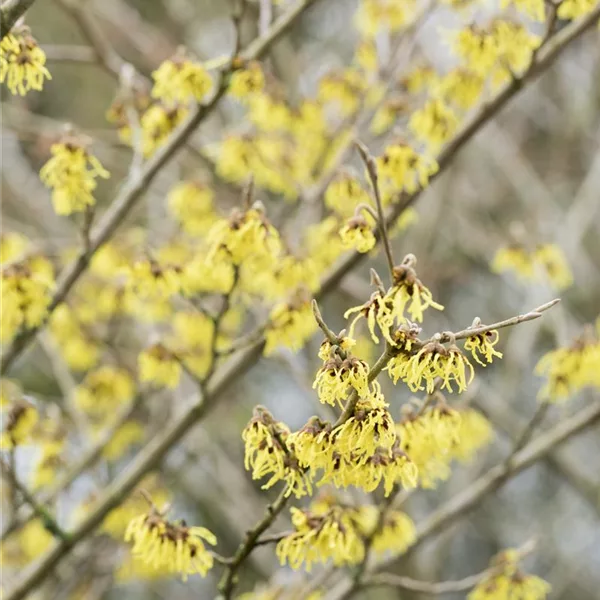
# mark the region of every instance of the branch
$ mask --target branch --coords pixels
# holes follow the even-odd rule
[[[31,7],[35,0],[8,0],[3,3],[0,9],[0,40],[2,40],[10,31],[16,23],[30,7]]]
[[[42,521],[45,528],[57,538],[64,541],[68,540],[68,536],[59,526],[47,509],[36,502],[33,496],[26,487],[18,479],[14,470],[0,458],[0,466],[3,475],[11,485],[13,489],[19,492],[27,503],[30,505],[34,512]]]
[[[220,594],[220,598],[224,600],[231,600],[236,582],[236,574],[246,558],[250,555],[254,548],[262,544],[269,543],[273,540],[265,541],[260,539],[261,534],[268,529],[275,519],[285,506],[289,497],[290,496],[286,496],[287,484],[282,490],[277,498],[273,503],[268,505],[264,517],[252,529],[247,532],[245,541],[241,544],[236,553],[229,563],[218,585],[218,590]]]

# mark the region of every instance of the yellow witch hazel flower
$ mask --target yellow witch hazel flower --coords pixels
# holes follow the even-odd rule
[[[0,82],[6,82],[7,86],[12,94],[24,96],[31,90],[42,91],[45,79],[52,79],[51,75],[45,66],[46,60],[46,55],[32,36],[29,27],[22,25],[17,25],[0,41]]]
[[[370,198],[369,194],[364,188],[358,179],[348,174],[342,174],[334,179],[328,186],[325,193],[324,200],[327,207],[342,217],[347,218],[351,217],[355,212],[356,208],[361,204],[370,204]]]
[[[416,261],[416,257],[412,254],[408,254],[403,260],[401,264],[393,267],[393,285],[386,297],[391,299],[393,303],[393,313],[395,318],[402,322],[406,320],[404,313],[408,312],[412,321],[423,322],[423,314],[426,309],[431,307],[437,310],[443,310],[443,306],[434,301],[431,292],[421,281],[417,276],[415,269]]]
[[[534,274],[534,265],[531,256],[523,246],[515,244],[510,246],[498,249],[491,264],[491,268],[492,272],[499,273],[506,271],[514,271],[518,277],[525,280],[533,278]]]
[[[58,470],[65,464],[61,456],[65,447],[65,439],[54,439],[44,440],[41,446],[41,451],[34,468],[32,483],[32,489],[37,490],[50,484],[56,479]]]
[[[493,362],[494,357],[502,358],[502,353],[496,350],[495,347],[499,340],[499,334],[497,330],[492,330],[469,337],[464,344],[464,349],[470,352],[475,361],[484,367]],[[478,327],[481,321],[478,320],[473,323],[473,327]]]
[[[82,212],[95,204],[93,193],[97,186],[97,178],[109,178],[109,172],[103,168],[98,159],[88,151],[89,141],[71,134],[66,134],[59,142],[52,145],[51,150],[52,156],[40,171],[40,177],[43,183],[52,190],[52,200],[55,212],[59,215],[69,215],[75,212]]]
[[[174,522],[169,521],[153,506],[148,513],[140,515],[130,521],[125,534],[125,542],[133,542],[132,555],[150,565],[157,570],[167,569],[174,574],[180,574],[185,582],[189,575],[198,573],[204,578],[215,563],[212,554],[206,549],[205,542],[211,545],[215,545],[217,541],[213,533],[203,527],[194,526],[188,527],[184,521]]]
[[[284,346],[296,351],[303,347],[310,337],[315,333],[317,326],[312,310],[311,304],[304,294],[299,294],[290,301],[277,304],[271,311],[269,318],[269,323],[265,332],[266,343],[263,352],[265,356],[269,356],[280,346]]]
[[[13,339],[21,327],[33,328],[41,324],[46,316],[48,307],[52,299],[51,291],[54,286],[54,269],[49,260],[42,256],[30,256],[19,262],[10,263],[2,267],[1,276],[1,301],[2,309],[0,319],[0,342],[5,343]]]
[[[325,469],[332,460],[334,448],[331,436],[332,427],[330,423],[322,421],[319,417],[313,416],[299,431],[289,434],[287,441],[287,446],[296,458],[302,468]]]
[[[380,511],[375,505],[358,506],[353,516],[363,536],[368,538],[378,529],[373,538],[371,546],[374,552],[381,554],[392,552],[398,556],[405,552],[416,541],[416,528],[413,521],[406,513],[396,510],[387,510],[383,516],[383,520],[379,525]]]
[[[208,235],[208,241],[210,248],[207,260],[209,264],[214,260],[216,256],[225,254],[233,264],[238,265],[243,263],[247,266],[268,268],[274,264],[282,249],[278,231],[267,219],[261,204],[256,202],[253,207],[246,211],[238,209],[234,210],[229,218],[220,220],[213,226]]]
[[[425,188],[428,184],[429,178],[438,171],[438,166],[435,160],[420,155],[409,146],[405,144],[398,143],[393,145],[387,146],[383,154],[376,159],[383,201],[388,203],[394,195],[403,191],[414,193],[420,188]]]
[[[283,423],[277,422],[266,408],[257,405],[254,410],[254,415],[242,433],[242,438],[245,443],[245,468],[252,471],[252,479],[260,479],[270,474],[270,478],[261,488],[268,489],[281,480],[285,480],[287,484],[286,495],[294,494],[297,498],[312,493],[312,486],[310,478],[299,465],[297,458],[292,455],[287,446],[287,440],[291,430]]]
[[[104,365],[93,371],[88,372],[82,383],[76,387],[74,394],[74,402],[76,406],[87,414],[108,417],[114,416],[115,412],[132,400],[135,392],[135,385],[129,373],[124,369],[107,365]]]
[[[162,344],[157,343],[144,350],[138,357],[138,364],[140,381],[145,382],[150,382],[158,386],[162,386],[173,389],[179,384],[182,372],[182,366],[176,355]]]
[[[551,587],[547,582],[536,576],[523,573],[518,566],[520,556],[518,550],[507,550],[495,556],[490,563],[492,573],[484,577],[469,594],[467,600],[544,600],[549,594]]]
[[[432,96],[441,98],[443,102],[454,106],[459,109],[465,111],[475,106],[482,94],[484,87],[484,79],[480,74],[465,68],[459,67],[452,70],[437,81],[432,87]]]
[[[416,3],[412,0],[405,2],[399,2],[396,0],[361,0],[355,19],[356,26],[363,35],[370,38],[375,37],[378,32],[384,30],[384,31],[395,32],[401,29],[411,21],[415,14]]]
[[[457,437],[452,446],[450,452],[454,458],[464,463],[471,461],[479,450],[489,444],[492,440],[494,436],[494,431],[490,422],[477,410],[469,408],[460,412],[460,422]]]
[[[29,443],[33,431],[38,422],[38,413],[35,407],[24,399],[20,399],[13,404],[7,413],[3,418],[3,429],[0,438],[0,449],[6,450]]]
[[[442,380],[441,388],[453,392],[452,383],[456,383],[458,393],[462,393],[472,381],[474,376],[474,369],[469,360],[454,343],[447,348],[436,340],[425,344],[422,348],[407,361],[402,363],[402,368],[396,371],[395,375],[403,380],[409,387],[413,391],[426,389],[427,393],[433,393],[435,389],[435,382],[438,377]]]
[[[340,237],[345,248],[350,249],[354,249],[360,253],[364,253],[368,252],[374,248],[376,244],[376,239],[371,227],[366,218],[361,215],[357,215],[348,220],[346,224],[340,230]]]
[[[589,328],[568,347],[556,349],[544,355],[535,367],[535,373],[548,379],[538,394],[539,399],[551,402],[563,402],[586,386],[600,388],[600,370],[598,366],[600,362],[600,341],[598,336]]]
[[[258,93],[262,92],[265,85],[265,78],[260,63],[252,60],[241,68],[236,70],[231,76],[228,92],[233,97],[241,101],[245,101]]]
[[[440,147],[453,136],[458,127],[459,121],[452,109],[439,99],[434,99],[428,101],[424,106],[413,113],[409,121],[409,127],[416,139],[426,144],[430,150],[436,150]]]
[[[365,461],[375,455],[377,451],[391,450],[396,440],[396,434],[392,417],[387,409],[387,405],[380,390],[379,384],[375,380],[372,384],[374,389],[370,396],[359,399],[353,415],[342,425],[334,430],[335,450],[344,456],[348,457],[355,463]]]
[[[564,0],[558,5],[557,15],[560,19],[569,20],[573,20],[581,17],[591,12],[596,5],[597,0]]]
[[[379,339],[375,332],[375,326],[377,325],[384,337],[389,343],[393,344],[394,342],[391,336],[391,331],[395,322],[393,300],[387,297],[382,295],[380,291],[375,291],[367,302],[360,306],[348,309],[343,315],[346,320],[351,314],[356,314],[350,325],[349,332],[350,337],[353,337],[354,328],[359,319],[364,318],[367,320],[368,328],[373,342],[379,344]]]
[[[295,531],[278,542],[276,549],[276,554],[282,565],[287,563],[293,569],[299,569],[303,564],[306,571],[310,572],[314,563],[326,563],[331,560],[335,566],[339,566],[358,563],[363,559],[365,552],[364,544],[360,535],[350,516],[342,507],[334,506],[322,514],[305,511],[291,507],[292,521]]]
[[[341,406],[346,399],[350,390],[354,389],[361,396],[369,396],[369,368],[367,364],[355,357],[347,357],[343,359],[336,353],[325,361],[323,365],[318,371],[312,388],[317,390],[320,402],[333,406],[337,404]]]
[[[397,424],[396,429],[401,448],[411,458],[418,470],[419,485],[425,489],[436,488],[438,481],[447,480],[451,473],[450,468],[450,463],[453,457],[452,449],[459,441],[459,435],[461,420],[461,415],[456,411],[443,404],[428,408],[420,414],[409,413]]]
[[[560,291],[570,287],[573,283],[573,276],[566,258],[561,248],[555,244],[540,244],[535,249],[532,256],[533,263],[541,268],[554,288]]]
[[[177,184],[168,194],[167,200],[169,212],[179,224],[185,233],[193,236],[206,234],[217,218],[213,210],[214,192],[210,187],[199,182],[193,181],[185,181]]]
[[[190,59],[184,48],[180,48],[172,58],[164,61],[152,75],[154,83],[151,95],[167,103],[180,103],[185,105],[192,100],[200,102],[205,98],[212,88],[212,78],[206,69],[200,64]]]

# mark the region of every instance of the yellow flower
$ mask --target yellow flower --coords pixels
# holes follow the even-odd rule
[[[466,67],[470,69],[474,72],[484,77],[488,76],[497,61],[498,55],[497,45],[494,39],[485,31],[474,25],[471,25],[457,33],[452,40],[452,47],[454,51],[464,62]]]
[[[141,151],[144,157],[149,157],[166,142],[170,135],[184,120],[188,113],[188,109],[181,106],[166,106],[161,103],[155,103],[150,106],[142,115],[140,119],[141,135]],[[132,132],[125,136],[124,142],[133,145],[134,141]]]
[[[202,293],[217,293],[224,294],[229,292],[232,288],[234,281],[234,268],[228,256],[219,253],[208,262],[204,253],[198,253],[189,261],[184,264],[182,270],[180,277],[182,292],[187,296],[192,296]]]
[[[427,393],[433,393],[435,386],[435,382],[438,377],[442,379],[441,389],[445,388],[452,392],[452,382],[456,383],[458,393],[464,392],[474,376],[474,368],[467,358],[454,343],[448,349],[435,340],[426,344],[406,363],[403,371],[398,373],[400,377],[409,387],[413,391],[426,389]]]
[[[47,187],[52,188],[52,200],[55,212],[59,215],[66,215],[84,211],[95,204],[93,193],[97,185],[96,178],[109,178],[109,172],[104,169],[98,159],[87,151],[86,144],[81,140],[71,135],[65,137],[58,143],[52,145],[51,150],[52,156],[40,171],[40,178]]]
[[[534,264],[538,265],[542,268],[550,283],[554,287],[558,290],[563,290],[569,287],[573,284],[573,276],[566,258],[561,248],[554,244],[541,244],[534,251],[532,257]]]
[[[396,439],[396,433],[393,420],[387,409],[387,406],[380,391],[379,384],[373,381],[374,389],[371,396],[358,400],[353,416],[342,425],[334,430],[332,434],[335,440],[335,450],[344,456],[349,457],[352,462],[357,463],[366,460],[375,455],[376,451],[391,451]]]
[[[402,98],[392,98],[384,103],[376,112],[370,124],[370,130],[374,135],[379,136],[390,130],[390,129],[398,119],[408,111],[409,107],[406,101]]]
[[[376,239],[371,227],[365,218],[359,215],[349,219],[344,227],[340,231],[340,237],[345,248],[350,249],[354,249],[361,253],[366,253],[373,249],[376,244]]]
[[[360,67],[368,73],[373,73],[377,72],[378,66],[378,56],[377,47],[374,40],[367,39],[360,41],[356,49],[354,60]]]
[[[381,554],[392,552],[396,555],[401,555],[416,541],[416,529],[413,521],[406,513],[396,510],[386,510],[378,532],[374,535],[371,548],[377,553]],[[379,521],[380,511],[376,506],[360,506],[356,512],[356,518],[363,536],[368,537],[374,534]]]
[[[42,91],[44,79],[52,79],[51,75],[45,66],[46,60],[46,55],[31,35],[29,28],[25,26],[16,26],[0,41],[0,83],[6,80],[7,86],[12,94],[24,96],[30,90]]]
[[[420,109],[414,112],[409,121],[409,128],[417,139],[426,144],[431,150],[436,150],[453,136],[458,127],[459,120],[453,111],[441,99],[430,100]]]
[[[574,394],[588,386],[600,388],[600,370],[598,366],[600,362],[600,341],[594,335],[591,330],[586,330],[583,335],[574,341],[569,347],[559,348],[546,354],[540,359],[535,368],[535,374],[547,377],[547,381],[540,391],[538,396],[540,400],[545,400],[551,402],[560,402],[565,401]]]
[[[393,307],[393,301],[387,297],[383,297],[378,290],[372,294],[370,299],[363,305],[349,309],[343,314],[346,320],[351,314],[356,314],[349,327],[349,336],[353,337],[354,328],[357,321],[362,318],[366,318],[371,338],[377,345],[380,341],[375,332],[375,325],[379,327],[384,337],[391,345],[395,344],[390,334],[395,322]]]
[[[404,75],[400,81],[401,87],[410,94],[417,94],[425,90],[437,81],[437,74],[433,67],[429,64],[422,64],[414,68],[406,75]]]
[[[127,421],[116,431],[109,442],[104,448],[102,453],[103,457],[110,461],[114,461],[123,456],[127,449],[136,444],[144,440],[144,429],[142,425],[135,421]]]
[[[353,215],[357,206],[362,203],[370,204],[370,197],[367,191],[363,187],[358,179],[349,175],[344,174],[339,176],[330,183],[326,190],[324,200],[327,207],[341,216],[347,218]]]
[[[306,571],[310,572],[314,563],[325,563],[332,559],[334,565],[339,566],[347,564],[355,564],[361,561],[364,556],[364,544],[361,537],[354,526],[350,516],[340,507],[334,507],[321,515],[291,507],[292,521],[295,531],[278,542],[276,549],[276,554],[282,565],[287,563],[293,569],[299,569],[303,564]]]
[[[458,412],[444,405],[428,408],[420,414],[413,415],[409,413],[397,426],[397,434],[400,441],[400,447],[407,454],[418,469],[418,475],[419,485],[426,489],[436,487],[438,481],[447,479],[450,475],[450,463],[453,457],[452,451],[460,441],[459,434],[462,419]]]
[[[246,100],[253,95],[262,91],[265,84],[265,78],[260,64],[254,61],[247,64],[242,68],[237,70],[232,74],[229,85],[229,94],[233,97],[242,101]]]
[[[54,286],[54,270],[52,264],[45,258],[41,256],[34,256],[25,259],[21,262],[12,263],[2,268],[1,279],[1,302],[0,341],[4,343],[9,342],[17,333],[21,327],[32,328],[41,324],[46,316],[48,307],[52,299],[51,291]]]
[[[112,417],[123,406],[131,401],[135,392],[134,382],[126,370],[108,365],[104,365],[97,369],[88,373],[81,384],[74,391],[74,402],[76,406],[87,414],[96,417]]]
[[[65,446],[65,439],[50,439],[44,441],[41,446],[41,452],[34,469],[32,485],[33,490],[37,490],[52,483],[56,479],[58,469],[65,464],[61,456]]]
[[[460,412],[460,422],[457,437],[452,446],[451,451],[453,457],[462,462],[467,462],[471,460],[480,449],[490,443],[494,436],[494,431],[492,426],[488,420],[479,412],[473,409],[467,409]]]
[[[551,586],[539,577],[523,573],[518,567],[519,556],[517,551],[509,550],[496,555],[491,562],[491,567],[500,570],[484,577],[468,595],[468,600],[544,600],[550,592]]]
[[[404,488],[409,489],[413,488],[417,485],[418,477],[418,471],[417,467],[404,452],[399,449],[396,445],[391,452],[379,449],[371,456],[354,468],[349,475],[351,484],[361,488],[368,493],[373,492],[383,480],[384,486],[384,495],[389,497],[396,484],[401,483]]]
[[[3,420],[3,430],[0,436],[0,449],[7,450],[17,446],[27,444],[30,440],[33,431],[38,422],[38,413],[35,407],[31,404],[22,399],[14,403]]]
[[[385,153],[376,159],[377,166],[380,178],[380,185],[384,201],[389,202],[394,195],[404,191],[412,194],[420,188],[425,188],[428,184],[430,177],[437,172],[438,166],[435,160],[424,157],[415,152],[410,146],[401,144],[386,146]]]
[[[153,498],[154,503],[159,506],[166,506],[171,498],[168,490],[164,487],[156,474],[152,473],[144,477],[133,492],[128,496],[122,504],[110,511],[104,519],[100,528],[102,532],[107,534],[116,540],[122,540],[125,532],[131,520],[133,519],[146,509],[148,505],[147,501],[141,492],[142,490]],[[95,507],[94,498],[82,507],[81,513],[92,511]]]
[[[182,372],[182,367],[177,357],[168,349],[163,345],[159,343],[148,348],[138,355],[139,378],[143,382],[151,382],[159,386],[164,386],[170,388],[175,388],[179,383]]]
[[[519,278],[527,280],[533,278],[534,274],[534,264],[532,258],[526,250],[526,249],[518,245],[514,245],[498,249],[491,264],[491,270],[496,273],[512,270],[516,273]]]
[[[127,277],[126,284],[126,294],[131,294],[143,300],[166,300],[179,292],[180,286],[180,268],[169,265],[162,265],[157,261],[150,258],[135,261],[135,262],[124,270]]]
[[[53,338],[58,345],[62,357],[70,368],[77,371],[84,371],[94,367],[98,363],[101,353],[101,348],[95,341],[90,338],[87,332],[83,330],[73,311],[65,303],[55,309],[50,320],[50,330]]]
[[[359,359],[352,357],[341,359],[337,354],[325,361],[323,365],[318,371],[312,388],[317,390],[320,402],[334,406],[338,403],[340,407],[351,389],[356,390],[360,396],[366,396],[370,394],[368,381],[369,369],[368,365]]]
[[[439,97],[444,103],[451,104],[460,109],[466,111],[476,105],[483,91],[484,85],[484,80],[481,75],[471,70],[459,67],[450,71],[449,73],[442,77],[433,85],[432,94],[435,97]]]
[[[152,74],[154,85],[151,93],[153,97],[168,103],[180,103],[185,105],[192,100],[200,102],[205,98],[212,88],[212,79],[210,75],[202,65],[194,62],[187,55],[183,49],[170,59],[163,62]]]
[[[9,262],[18,262],[19,260],[24,258],[24,255],[30,244],[28,240],[22,235],[16,232],[8,232],[0,234],[0,264],[3,265]]]
[[[487,363],[492,363],[494,357],[502,358],[502,353],[497,351],[495,348],[499,340],[499,335],[497,330],[493,330],[470,337],[465,342],[464,349],[471,352],[472,357],[482,366],[487,366]],[[481,359],[485,359],[485,362]]]
[[[281,480],[285,480],[287,484],[287,495],[294,493],[297,498],[313,492],[310,477],[300,468],[297,458],[290,453],[287,446],[287,440],[290,433],[289,428],[283,423],[276,421],[265,407],[257,406],[254,411],[254,415],[242,433],[242,438],[245,443],[245,468],[252,471],[252,479],[260,479],[270,474],[270,478],[261,488],[268,489]]]
[[[234,210],[229,219],[219,220],[211,229],[208,235],[208,242],[211,247],[206,261],[210,264],[216,257],[226,255],[234,265],[244,264],[258,270],[273,266],[282,249],[279,234],[275,227],[268,221],[261,207],[258,205],[246,211]]]
[[[216,220],[216,216],[213,210],[214,192],[210,187],[194,181],[185,181],[176,185],[168,194],[167,201],[169,211],[182,228],[184,232],[190,235],[204,235]]]
[[[203,527],[188,527],[182,522],[169,522],[153,508],[149,513],[140,515],[130,521],[125,534],[125,542],[134,542],[131,552],[133,557],[138,558],[158,570],[166,569],[172,573],[179,573],[186,582],[188,575],[198,573],[204,578],[212,567],[214,562],[213,556],[206,548],[204,542],[215,546],[217,540],[213,533]]]
[[[17,382],[12,380],[2,378],[4,379],[0,379],[0,411],[16,402],[22,398],[23,394],[21,387]]]
[[[277,304],[272,310],[269,316],[269,322],[265,334],[266,341],[264,351],[265,356],[271,355],[277,347],[284,346],[296,351],[303,347],[309,338],[313,335],[317,328],[310,302],[306,299],[299,297],[289,302]]]
[[[361,0],[361,2],[355,16],[355,23],[360,32],[365,36],[372,38],[381,30],[392,32],[400,30],[412,20],[414,16],[416,7],[414,1],[410,0],[401,3],[396,0]]]
[[[393,305],[393,316],[401,322],[407,320],[404,314],[407,310],[412,321],[423,322],[423,314],[426,309],[430,307],[438,310],[443,310],[443,306],[434,301],[431,292],[421,281],[417,276],[414,266],[416,262],[414,255],[409,254],[404,259],[401,265],[398,265],[393,268],[393,277],[394,285],[388,293],[386,297],[392,301]]]
[[[10,536],[2,545],[0,557],[3,567],[6,565],[13,565],[17,567],[23,567],[44,553],[52,546],[53,540],[53,536],[45,527],[41,519],[36,518],[28,522],[16,533]]]
[[[314,470],[326,467],[333,459],[332,455],[334,448],[331,437],[331,424],[324,422],[317,417],[313,417],[298,431],[290,434],[287,438],[287,446],[296,458],[302,468],[310,468]]]
[[[558,7],[557,15],[560,19],[569,20],[573,20],[585,15],[592,11],[596,4],[596,0],[563,0]]]

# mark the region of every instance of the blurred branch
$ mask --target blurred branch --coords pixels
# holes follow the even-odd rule
[[[33,4],[35,0],[5,0],[0,8],[0,40],[2,40],[10,31],[17,22]]]
[[[36,500],[26,486],[20,483],[13,468],[7,464],[3,459],[0,459],[0,466],[3,476],[11,485],[12,489],[16,490],[31,507],[36,516],[41,519],[46,529],[56,537],[63,541],[68,541],[68,536],[59,526],[55,520],[45,508],[36,502]]]

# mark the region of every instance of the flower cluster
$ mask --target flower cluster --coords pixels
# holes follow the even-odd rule
[[[1,301],[0,342],[5,343],[13,339],[16,334],[22,327],[31,328],[38,326],[44,321],[52,297],[51,293],[54,286],[54,269],[49,260],[42,256],[33,254],[2,265],[1,278]],[[5,252],[6,257],[10,262],[11,255]]]
[[[38,422],[38,413],[35,407],[24,399],[20,399],[11,405],[6,415],[3,415],[3,429],[0,436],[0,449],[5,450],[28,443],[31,437],[33,431]]]
[[[6,81],[7,86],[12,94],[24,96],[31,90],[42,91],[45,79],[52,79],[51,75],[45,66],[46,56],[44,52],[38,45],[27,26],[22,25],[12,29],[0,42],[0,83]]]
[[[155,569],[165,569],[172,573],[180,573],[184,582],[189,575],[198,573],[204,578],[215,562],[213,557],[206,548],[205,543],[216,545],[216,537],[207,528],[195,526],[189,527],[183,521],[173,522],[166,520],[160,512],[153,508],[148,513],[140,515],[131,520],[125,532],[125,541],[134,543],[131,552],[134,557],[150,565]]]
[[[548,282],[551,286],[558,290],[563,290],[571,286],[573,282],[573,276],[566,258],[562,250],[556,244],[540,244],[531,251],[520,245],[514,245],[499,249],[494,257],[491,267],[494,272],[514,271],[519,278],[531,281],[540,280]]]
[[[75,212],[82,212],[95,204],[93,193],[97,185],[97,178],[109,178],[109,173],[102,166],[97,158],[89,152],[87,140],[71,135],[67,135],[51,147],[52,158],[43,166],[40,172],[40,176],[43,183],[52,190],[52,200],[55,212],[60,215],[69,215]]]
[[[536,576],[523,573],[519,567],[519,552],[515,550],[507,550],[495,556],[491,563],[491,574],[483,578],[468,596],[468,600],[511,600],[515,599],[532,600],[544,600],[549,594],[551,587],[547,582]]]
[[[326,563],[330,561],[337,566],[357,564],[364,559],[366,549],[365,540],[372,536],[372,547],[375,552],[382,553],[391,550],[401,554],[414,542],[416,535],[414,524],[408,515],[399,511],[388,511],[379,524],[379,510],[374,506],[351,506],[338,502],[335,497],[329,495],[311,502],[309,510],[291,509],[292,519],[295,531],[281,540],[277,545],[276,553],[282,564],[289,564],[294,570],[304,566],[306,570],[310,571],[314,563]]]
[[[288,448],[287,443],[290,432],[286,425],[276,421],[265,407],[257,406],[254,411],[254,415],[242,433],[242,438],[245,444],[245,468],[252,471],[253,479],[259,479],[271,475],[270,479],[262,486],[263,490],[272,487],[277,481],[285,480],[287,484],[287,494],[295,494],[297,498],[312,493],[311,479]]]
[[[541,358],[535,368],[535,373],[548,379],[538,394],[540,399],[551,402],[563,402],[585,387],[600,388],[600,371],[597,367],[600,363],[600,334],[589,328],[569,346],[550,351]]]

